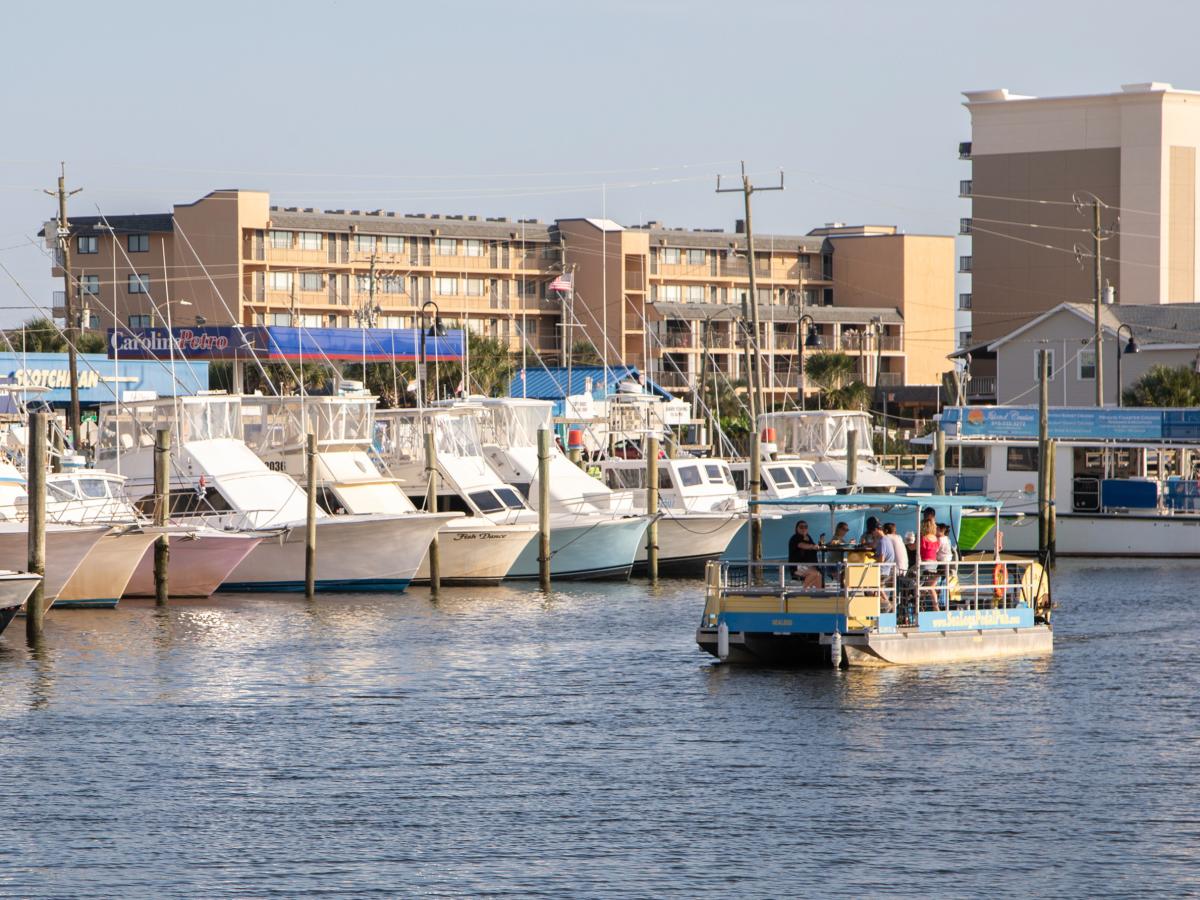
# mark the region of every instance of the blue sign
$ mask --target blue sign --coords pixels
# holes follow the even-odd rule
[[[1115,408],[1058,407],[1048,410],[1049,437],[1054,439],[1101,440],[1136,440],[1149,441],[1200,437],[1200,413],[1194,410],[1167,410],[1156,408]],[[1039,410],[1035,407],[976,407],[949,407],[942,412],[941,423],[952,433],[957,426],[958,435],[965,437],[980,437],[1037,439],[1039,432]]]
[[[114,361],[101,354],[77,354],[77,367],[80,401],[84,404],[114,403],[118,389],[124,395],[132,391],[149,391],[158,396],[189,395],[208,388],[208,363],[179,361],[173,367],[167,362],[127,360]],[[2,352],[0,356],[0,378],[12,385],[31,388],[25,400],[39,399],[54,404],[69,403],[69,373],[66,353],[24,353]]]
[[[108,357],[124,359],[169,360],[173,358],[200,359],[232,359],[238,356],[245,358],[257,352],[266,354],[267,342],[266,329],[253,327],[236,328],[231,326],[199,326],[188,328],[156,328],[107,330]]]

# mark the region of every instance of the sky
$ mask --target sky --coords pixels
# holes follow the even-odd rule
[[[827,222],[896,224],[907,232],[953,234],[967,208],[956,192],[970,165],[957,159],[957,143],[971,136],[961,91],[997,87],[1039,96],[1116,91],[1125,82],[1161,81],[1200,90],[1200,63],[1195,51],[1200,5],[1194,2],[916,2],[626,2],[525,2],[389,3],[372,0],[306,2],[104,3],[63,1],[6,7],[0,170],[0,286],[0,326],[20,323],[48,305],[56,284],[34,235],[56,207],[41,189],[54,187],[60,161],[66,161],[73,215],[160,212],[221,187],[265,189],[279,205],[541,218],[604,215],[628,225],[655,219],[671,226],[733,228],[741,196],[714,193],[716,174],[735,175],[742,159],[755,181],[768,185],[784,171],[786,191],[755,195],[755,232],[801,233]]]

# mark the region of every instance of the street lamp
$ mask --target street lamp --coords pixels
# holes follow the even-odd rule
[[[804,357],[805,349],[819,349],[821,345],[821,336],[815,325],[815,321],[810,314],[802,314],[799,318],[797,324],[797,338],[799,371],[798,376],[798,398],[799,406],[802,411],[806,410],[806,378],[804,366]],[[804,331],[804,325],[807,320],[809,327],[802,340],[801,335]]]
[[[425,389],[427,381],[427,366],[426,337],[440,337],[445,336],[446,332],[441,323],[439,306],[433,300],[427,300],[422,305],[420,311],[420,341],[418,375],[418,399],[421,406],[425,405]],[[433,307],[433,314],[432,323],[426,332],[426,307]]]
[[[1117,378],[1118,394],[1117,399],[1119,407],[1123,406],[1123,391],[1122,358],[1125,353],[1138,353],[1140,349],[1135,340],[1132,327],[1128,323],[1123,323],[1118,328],[1116,333],[1117,355]],[[1129,340],[1123,351],[1120,339],[1122,329],[1129,329]],[[1097,373],[1101,362],[1097,353]]]

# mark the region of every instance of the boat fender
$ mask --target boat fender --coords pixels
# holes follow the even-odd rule
[[[1000,599],[1004,597],[1007,580],[1007,566],[1003,563],[999,562],[994,565],[993,572],[994,598]]]
[[[840,632],[836,631],[831,634],[830,651],[830,659],[831,663],[834,668],[840,668],[842,663],[843,644]]]
[[[718,658],[723,661],[727,659],[729,655],[729,629],[727,623],[723,621],[718,625],[717,638],[717,642]]]

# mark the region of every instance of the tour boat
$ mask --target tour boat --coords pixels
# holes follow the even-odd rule
[[[404,480],[418,503],[423,489],[419,472],[425,461],[419,442],[427,421],[437,436],[437,459],[440,478],[439,504],[495,524],[537,528],[538,515],[527,502],[527,493],[504,480],[489,464],[480,431],[491,428],[492,417],[479,402],[459,402],[426,410],[380,410],[377,443],[390,469]],[[552,506],[550,514],[551,577],[560,580],[628,578],[648,523],[644,517],[621,514],[560,510]],[[539,540],[528,541],[504,577],[511,579],[530,579],[539,577]]]
[[[153,443],[157,428],[173,429],[169,503],[173,519],[194,521],[214,528],[254,533],[262,539],[220,586],[223,591],[297,591],[305,588],[307,498],[301,486],[286,473],[270,469],[243,442],[240,397],[208,394],[165,400],[123,402],[120,407],[102,407],[100,433],[115,437],[123,448],[120,457],[132,494],[142,501],[153,498]],[[411,513],[403,514],[330,515],[318,508],[316,516],[317,590],[401,591],[412,581],[438,528],[458,514]]]
[[[1054,479],[1057,554],[1063,556],[1200,557],[1200,412],[1193,409],[1128,408],[1055,408],[1048,409],[1050,436],[1055,443]],[[1003,500],[1005,509],[996,529],[990,516],[976,516],[965,524],[962,542],[968,548],[987,550],[994,546],[996,532],[1002,534],[1003,551],[1036,553],[1038,546],[1038,411],[1036,407],[951,407],[937,417],[946,435],[945,488],[948,493],[981,493]],[[911,481],[912,492],[933,491],[935,461],[931,453],[926,465]]]
[[[41,576],[34,573],[30,573],[11,571],[0,571],[0,634],[6,629],[41,580]]]
[[[424,462],[424,428],[390,429],[389,452],[417,464],[407,467],[402,480],[377,466],[378,454],[374,453],[376,398],[366,394],[315,397],[243,397],[242,418],[247,444],[270,465],[281,464],[284,471],[296,478],[304,477],[306,433],[316,434],[319,501],[326,512],[339,514],[416,513],[416,508],[404,489],[412,489],[424,507],[422,489],[429,479]],[[440,579],[445,584],[497,584],[509,571],[520,554],[536,535],[535,522],[499,522],[463,509],[438,503],[439,509],[467,513],[445,521],[438,532]],[[457,446],[454,428],[428,417],[423,420],[432,428],[439,455],[452,456]],[[422,561],[414,580],[419,584],[429,580],[429,558]]]
[[[833,529],[836,521],[846,521],[856,543],[824,547],[807,574],[785,560],[711,562],[707,571],[705,609],[695,638],[700,647],[723,661],[761,663],[827,663],[856,666],[937,663],[1050,653],[1052,649],[1050,576],[1035,560],[992,554],[919,565],[898,577],[857,540],[869,515],[896,524],[898,533],[917,532],[924,508],[932,507],[937,521],[948,523],[953,537],[966,516],[988,512],[998,519],[1001,502],[983,497],[862,495],[818,497],[788,501],[809,506],[810,534]],[[767,510],[775,501],[762,502]]]

